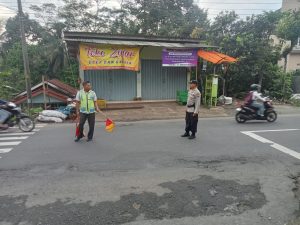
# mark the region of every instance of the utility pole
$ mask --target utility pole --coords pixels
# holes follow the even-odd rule
[[[26,85],[28,109],[29,113],[32,106],[32,102],[31,83],[31,79],[29,66],[28,55],[27,45],[25,36],[24,27],[24,13],[23,13],[21,0],[17,0],[18,2],[18,10],[20,26],[21,38],[22,49],[24,66],[24,72]]]

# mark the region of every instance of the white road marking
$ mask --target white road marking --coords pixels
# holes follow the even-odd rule
[[[16,140],[24,140],[30,137],[30,135],[34,135],[37,132],[41,130],[39,129],[35,129],[31,132],[14,132],[12,131],[17,131],[18,127],[17,126],[15,127],[11,127],[14,129],[9,128],[8,130],[0,130],[0,147],[3,146],[5,147],[3,148],[0,148],[0,154],[3,154],[8,153],[14,149],[12,148],[4,148],[9,146],[9,147],[16,146],[22,143],[20,142],[22,141],[13,141]],[[42,128],[46,126],[48,124],[36,124],[36,128]],[[0,159],[2,158],[0,155]]]
[[[285,147],[276,143],[275,143],[270,146],[282,152],[294,157],[298,159],[300,159],[300,153],[299,153],[295,151]]]
[[[266,144],[270,144],[270,147],[289,155],[300,160],[300,153],[294,150],[290,149],[286,147],[276,143],[270,140],[260,136],[254,133],[272,132],[280,132],[295,131],[299,131],[300,129],[284,129],[282,130],[267,130],[249,131],[244,131],[240,132],[258,141]]]
[[[16,142],[0,142],[0,146],[15,146],[20,144],[21,142],[22,141],[18,141]]]
[[[35,127],[40,128],[42,128],[46,126],[48,124],[36,124]]]
[[[43,124],[39,124],[35,125],[35,128],[43,128],[47,125]],[[13,126],[15,127],[11,127],[8,129],[19,129],[19,127],[17,126]]]
[[[23,136],[19,137],[21,136],[17,137],[18,136],[10,137],[1,137],[0,135],[0,141],[15,140],[23,140],[28,138],[30,136]]]
[[[23,136],[24,134],[24,136],[28,135],[32,135],[36,133],[34,132],[25,132],[21,133],[3,133],[5,134],[0,133],[1,138],[3,136]]]
[[[5,133],[9,133],[9,131],[7,130],[3,131],[0,131],[0,134]],[[36,132],[40,131],[40,129],[39,129],[35,129],[31,131]],[[11,129],[13,128],[9,128],[9,130]]]
[[[241,132],[244,134],[263,143],[266,143],[273,144],[273,142],[269,140],[258,135],[248,131],[244,132]]]
[[[278,130],[264,130],[250,131],[244,131],[241,133],[246,132],[256,133],[271,132],[284,132],[295,131],[299,131],[300,129],[282,129]]]
[[[5,149],[0,149],[0,153],[7,153],[11,151],[13,149],[11,148],[3,148]]]

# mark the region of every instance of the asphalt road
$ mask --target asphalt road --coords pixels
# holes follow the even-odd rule
[[[240,125],[230,118],[200,119],[199,124],[199,132],[196,141],[179,137],[183,132],[183,121],[154,121],[118,124],[114,133],[105,133],[103,124],[97,124],[94,142],[87,142],[74,143],[73,138],[75,129],[73,124],[48,125],[29,135],[16,134],[16,130],[0,134],[0,225],[62,225],[66,224],[75,225],[116,225],[120,224],[133,225],[283,225],[295,217],[299,207],[299,200],[295,197],[296,185],[294,181],[300,172],[300,116],[292,115],[279,118],[278,122],[271,124],[264,122],[254,122]],[[6,142],[18,142],[11,146]]]

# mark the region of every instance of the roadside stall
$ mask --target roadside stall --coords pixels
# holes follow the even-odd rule
[[[98,97],[110,103],[133,103],[137,101],[155,102],[160,101],[175,101],[177,91],[186,91],[190,77],[190,67],[197,67],[197,51],[200,49],[212,48],[203,43],[199,39],[185,38],[156,37],[119,35],[79,32],[64,32],[64,39],[66,43],[69,55],[77,59],[80,65],[79,70],[79,74],[82,81],[90,81]]]
[[[228,69],[230,64],[237,62],[237,59],[221,53],[215,51],[211,51],[199,50],[198,52],[198,56],[207,62],[210,62],[214,64],[214,70],[213,74],[207,75],[206,78],[205,82],[204,99],[204,103],[209,107],[216,106],[218,101],[218,93],[219,79],[221,79],[223,83],[223,88],[222,92],[223,94],[224,104],[232,104],[232,98],[228,97],[225,96],[225,79],[223,76],[216,74],[216,66],[218,65],[222,65],[226,68],[226,72]]]

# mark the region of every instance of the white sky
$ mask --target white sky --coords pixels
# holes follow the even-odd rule
[[[194,0],[201,8],[208,9],[209,15],[210,20],[217,15],[220,11],[227,10],[229,11],[234,10],[243,18],[249,15],[262,13],[264,11],[276,10],[280,8],[282,4],[282,0]],[[14,13],[17,9],[17,0],[0,0],[0,19],[7,18],[14,15]],[[44,0],[22,0],[23,4],[23,11],[29,13],[30,13],[29,6],[32,4],[40,5],[50,1]],[[106,0],[107,6],[112,7],[118,7],[121,0]],[[59,6],[63,4],[61,0],[52,0],[51,2]]]

